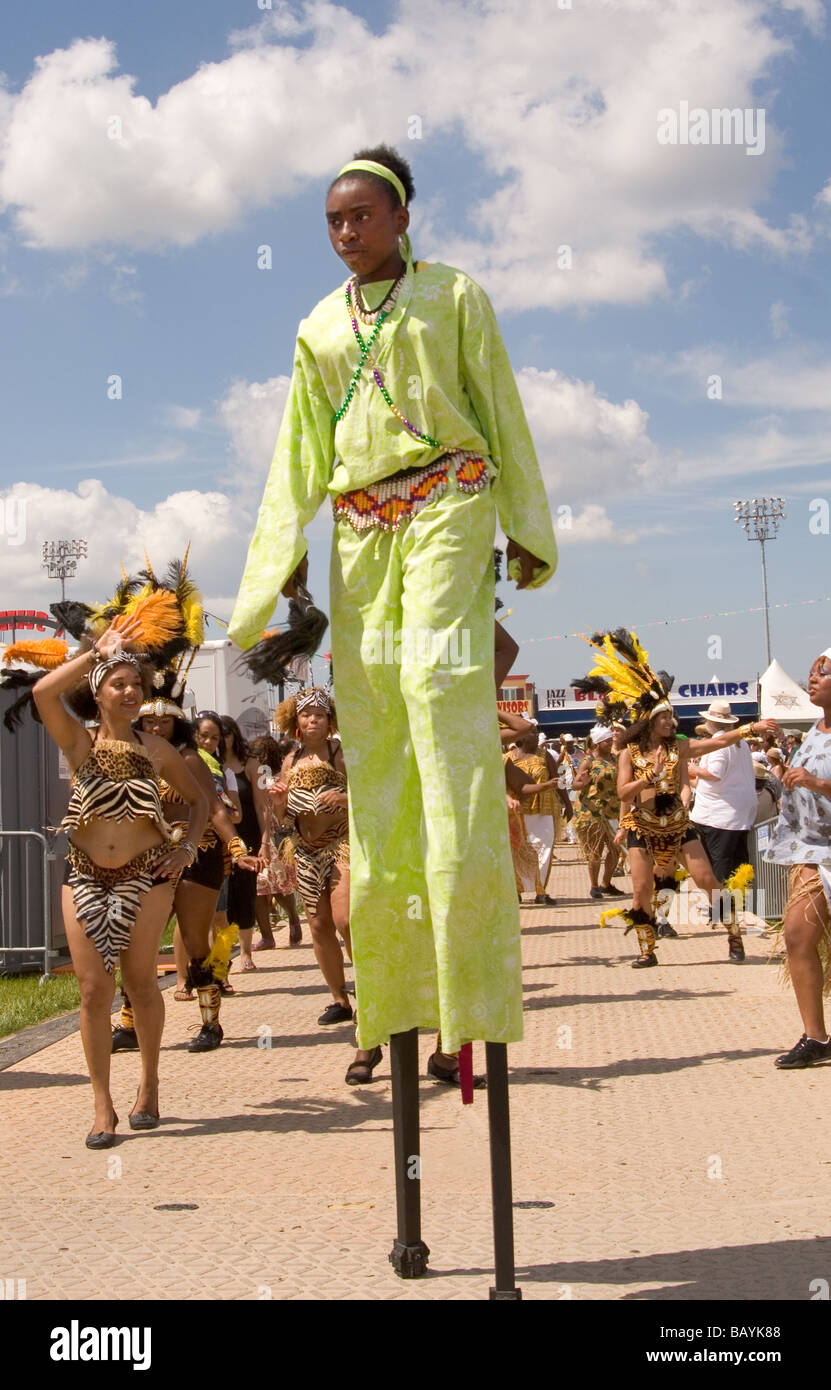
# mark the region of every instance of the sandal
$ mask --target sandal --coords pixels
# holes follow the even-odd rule
[[[435,1061],[435,1054],[431,1054],[427,1063],[427,1076],[442,1083],[460,1088],[460,1082],[458,1064],[451,1069],[443,1067]],[[487,1078],[483,1075],[473,1075],[473,1089],[485,1089],[487,1085]]]
[[[241,973],[249,973],[258,969],[252,959],[248,959],[241,964],[239,968]]]
[[[189,988],[185,987],[186,988],[177,988],[174,993],[173,998],[175,1001],[182,1002],[190,1002],[194,1000],[195,996],[193,992]]]
[[[373,1069],[381,1062],[383,1054],[381,1046],[376,1046],[366,1061],[356,1061],[350,1064],[347,1070],[345,1078],[346,1084],[353,1085],[366,1084],[373,1080]]]
[[[227,979],[226,980],[217,982],[221,995],[234,995],[235,991]]]

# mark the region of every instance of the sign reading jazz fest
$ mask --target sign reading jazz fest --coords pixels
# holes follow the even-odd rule
[[[703,708],[712,700],[719,697],[741,704],[756,704],[758,699],[758,682],[754,680],[727,681],[713,678],[695,682],[676,682],[671,693],[671,701],[674,706],[696,708]],[[584,710],[595,705],[600,697],[595,694],[582,692],[568,686],[557,688],[548,688],[541,692],[540,709]]]

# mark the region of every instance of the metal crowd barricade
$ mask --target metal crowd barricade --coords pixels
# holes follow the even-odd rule
[[[51,873],[56,854],[53,843],[47,835],[34,830],[8,830],[0,828],[0,968],[9,968],[9,957],[30,957],[16,963],[22,966],[32,963],[32,958],[42,955],[44,976],[50,972],[52,959],[61,953],[53,950],[52,929],[52,894]],[[40,872],[31,863],[39,845],[41,856]],[[12,853],[13,847],[9,841],[25,841],[16,855]],[[11,860],[18,860],[13,868]]]
[[[770,919],[782,918],[788,894],[788,865],[771,863],[763,857],[769,842],[772,828],[776,823],[776,817],[757,824],[748,834],[749,860],[755,872],[753,906],[758,916]]]

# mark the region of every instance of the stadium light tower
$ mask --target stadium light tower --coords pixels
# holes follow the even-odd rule
[[[780,521],[786,518],[784,498],[779,497],[763,497],[743,500],[734,503],[735,521],[743,526],[749,540],[755,540],[760,543],[763,587],[763,603],[765,628],[767,667],[771,665],[771,650],[765,543],[776,537]]]
[[[44,541],[42,552],[42,565],[47,568],[48,577],[60,579],[61,585],[61,601],[65,601],[65,580],[76,576],[78,558],[87,558],[87,540],[82,538],[73,540]]]

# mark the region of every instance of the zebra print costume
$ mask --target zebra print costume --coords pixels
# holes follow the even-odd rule
[[[282,842],[279,852],[284,861],[295,864],[299,891],[306,911],[314,913],[335,864],[345,866],[349,864],[348,816],[345,809],[321,840],[312,845],[303,839],[297,827],[297,817],[302,814],[316,814],[323,809],[319,802],[320,795],[327,790],[346,791],[347,777],[327,762],[312,763],[305,761],[291,767],[287,777],[288,792],[287,815],[295,820],[295,831]]]
[[[66,815],[61,824],[61,829],[68,832],[98,818],[120,821],[147,817],[169,840],[169,828],[164,819],[158,778],[152,761],[142,745],[118,740],[103,740],[96,736],[89,753],[73,775],[72,790]]]
[[[167,844],[152,846],[124,865],[108,868],[98,865],[70,841],[67,849],[70,868],[68,883],[72,890],[76,913],[86,935],[102,956],[106,970],[111,973],[119,962],[120,952],[130,946],[130,933],[138,914],[143,894],[151,888],[164,883],[175,884],[175,879],[154,879],[151,874],[155,863],[170,851]]]
[[[152,761],[141,744],[98,738],[97,733],[89,753],[75,773],[68,808],[60,828],[66,832],[85,826],[97,818],[119,821],[145,818],[159,829],[165,839],[124,864],[111,869],[97,864],[70,839],[67,853],[70,869],[68,877],[79,922],[103,958],[106,969],[112,972],[118,963],[120,951],[130,945],[130,932],[140,908],[142,895],[163,880],[153,879],[151,871],[156,862],[170,851],[170,829],[164,819],[158,778]]]

